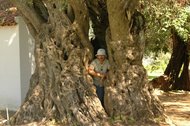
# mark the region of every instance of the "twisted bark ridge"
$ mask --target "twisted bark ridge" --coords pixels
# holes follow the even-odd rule
[[[43,9],[48,16],[48,20],[43,20],[35,9],[30,1],[16,0],[12,0],[18,8],[22,14],[34,36],[35,40],[35,56],[36,68],[35,72],[31,78],[30,88],[26,97],[25,101],[11,120],[12,124],[20,124],[43,120],[50,120],[54,119],[63,125],[91,125],[93,124],[102,125],[109,116],[122,116],[137,119],[151,119],[162,114],[162,108],[156,98],[152,96],[148,89],[147,83],[146,72],[142,65],[142,59],[144,48],[143,32],[141,32],[137,35],[132,35],[130,32],[130,23],[133,10],[136,1],[131,3],[130,1],[123,3],[119,0],[107,0],[107,5],[104,0],[92,0],[90,3],[83,0],[74,0],[62,1],[58,0],[50,1],[42,1],[38,3],[44,4],[47,9]],[[95,92],[95,88],[92,83],[92,78],[88,75],[86,70],[89,62],[93,57],[93,47],[88,38],[89,22],[89,11],[98,12],[92,14],[100,14],[101,12],[96,11],[100,7],[104,7],[104,14],[106,6],[109,18],[109,22],[105,22],[109,27],[107,30],[107,48],[111,65],[111,70],[109,74],[109,78],[107,82],[105,98],[105,110],[102,106]],[[37,3],[37,0],[32,1]]]

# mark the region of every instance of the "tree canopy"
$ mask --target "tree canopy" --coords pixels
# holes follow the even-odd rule
[[[187,0],[181,0],[175,1],[169,0],[171,1],[165,0],[161,0],[163,1],[141,1],[142,11],[146,18],[147,23],[146,26],[146,35],[147,53],[151,51],[156,52],[160,50],[164,51],[165,52],[170,51],[170,53],[172,48],[171,35],[171,29],[174,28],[176,29],[178,33],[181,37],[186,43],[188,41],[189,27],[189,1]]]

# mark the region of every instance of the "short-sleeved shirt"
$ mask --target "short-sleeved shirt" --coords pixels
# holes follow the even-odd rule
[[[90,69],[92,69],[96,72],[103,73],[107,73],[110,68],[110,65],[108,60],[106,58],[102,64],[100,62],[98,59],[94,59],[90,65]],[[100,86],[102,86],[101,82],[102,84],[102,82],[100,77],[97,77],[93,76],[93,80],[95,85]]]

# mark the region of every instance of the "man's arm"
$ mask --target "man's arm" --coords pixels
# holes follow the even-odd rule
[[[89,67],[88,71],[90,75],[91,74],[93,76],[100,77],[104,77],[104,74],[102,74],[98,72],[94,71],[95,70]]]

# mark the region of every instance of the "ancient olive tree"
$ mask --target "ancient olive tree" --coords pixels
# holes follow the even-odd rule
[[[139,18],[133,15],[138,12],[134,10],[138,4],[139,0],[42,0],[10,0],[15,4],[25,20],[31,32],[35,39],[35,58],[36,66],[35,73],[31,76],[30,88],[26,97],[25,101],[12,119],[12,123],[19,124],[46,119],[55,119],[61,123],[67,125],[89,125],[94,123],[101,124],[109,117],[117,117],[132,118],[136,120],[151,120],[156,117],[162,115],[162,107],[155,97],[151,93],[147,84],[146,71],[142,65],[142,60],[144,48],[144,21],[142,15],[138,14]],[[105,96],[105,108],[102,107],[100,102],[95,93],[91,78],[87,72],[89,62],[93,59],[94,53],[94,48],[106,47],[111,65],[111,69],[106,83]],[[89,38],[90,21],[92,30],[93,29],[95,38],[90,42]]]

